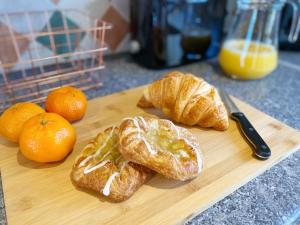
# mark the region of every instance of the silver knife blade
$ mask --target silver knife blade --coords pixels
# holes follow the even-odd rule
[[[222,99],[225,104],[226,107],[230,114],[237,112],[240,112],[239,108],[236,105],[232,100],[228,94],[223,90],[219,90],[220,94]]]

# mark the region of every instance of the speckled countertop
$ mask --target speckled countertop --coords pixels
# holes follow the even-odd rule
[[[254,224],[272,225],[293,224],[300,224],[300,151],[298,151],[258,177],[237,190],[227,197],[217,203],[187,223],[188,225],[203,224],[235,224],[239,225]],[[222,87],[233,95],[294,128],[300,130],[300,53],[281,52],[279,66],[277,70],[271,75],[262,80],[254,81],[238,81],[227,78],[223,74],[215,60],[183,66],[176,69],[193,73],[204,77],[204,79],[218,87]],[[102,80],[105,86],[96,91],[88,91],[89,98],[105,95],[148,83],[162,76],[166,70],[147,70],[135,64],[127,54],[120,56],[106,59],[107,69],[103,70],[97,74]],[[5,213],[2,194],[1,192],[0,201],[0,225],[5,224]]]

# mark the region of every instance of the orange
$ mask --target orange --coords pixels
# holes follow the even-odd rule
[[[44,111],[41,107],[36,104],[28,102],[20,102],[22,103],[17,103],[11,106],[3,112],[3,113],[0,118],[0,134],[9,140],[14,142],[18,142],[19,138],[23,125],[27,120],[36,115],[44,112]]]
[[[87,101],[84,93],[80,90],[73,87],[67,86],[66,87],[62,87],[50,92],[46,99],[45,106],[47,112],[53,112],[58,114],[62,116],[70,122],[77,121],[75,120],[80,120],[84,115],[86,111],[87,105]]]
[[[76,140],[76,135],[75,130],[71,124],[65,119],[59,115],[54,113],[43,113],[33,117],[24,123],[22,132],[21,132],[19,144],[20,150],[25,157],[31,160],[38,162],[52,162],[59,161],[65,158],[72,150]]]

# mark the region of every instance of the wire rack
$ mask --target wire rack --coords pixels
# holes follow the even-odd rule
[[[49,91],[61,86],[68,85],[74,86],[84,90],[95,89],[102,86],[98,73],[95,72],[104,68],[103,53],[107,48],[105,44],[105,32],[112,27],[110,24],[87,15],[77,10],[62,10],[58,11],[41,11],[0,14],[0,104],[0,111],[2,111],[13,103],[27,101],[39,103],[43,103]],[[79,25],[68,18],[80,18]]]

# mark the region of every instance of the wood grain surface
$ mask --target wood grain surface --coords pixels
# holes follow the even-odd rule
[[[240,101],[235,100],[240,109],[245,113],[261,135],[272,149],[272,157],[266,161],[260,161],[253,157],[251,149],[242,137],[234,121],[230,121],[230,128],[224,132],[200,129],[196,127],[187,127],[198,139],[201,146],[204,159],[204,170],[198,178],[187,182],[181,182],[166,179],[159,175],[155,176],[138,190],[129,200],[121,203],[111,203],[93,193],[75,187],[72,183],[69,176],[75,157],[87,143],[89,139],[93,138],[98,132],[113,124],[119,124],[123,117],[139,115],[152,114],[163,117],[158,110],[144,110],[135,106],[142,93],[142,87],[89,101],[88,111],[83,120],[74,124],[77,131],[77,142],[73,151],[63,162],[52,164],[36,164],[25,159],[20,153],[17,145],[8,142],[0,138],[0,164],[8,224],[22,224],[26,225],[41,224],[123,224],[178,224],[194,216],[229,194],[287,156],[298,148],[300,144],[300,133],[284,124]]]

